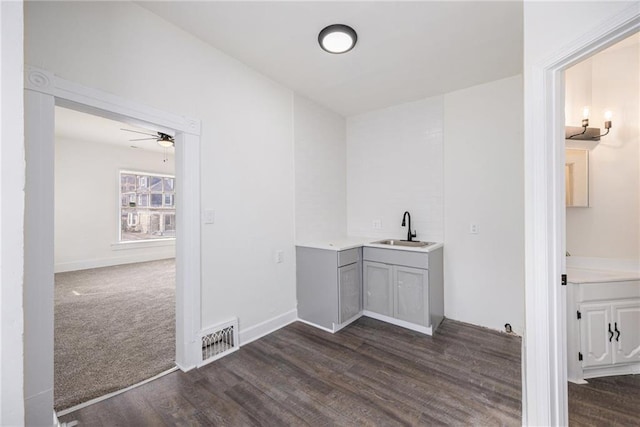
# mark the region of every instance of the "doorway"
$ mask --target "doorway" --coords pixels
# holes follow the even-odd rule
[[[566,249],[567,301],[566,311],[567,335],[568,407],[570,424],[635,424],[640,413],[640,293],[640,33],[636,33],[565,70],[566,166],[576,166],[571,173],[565,174],[566,202]]]
[[[54,208],[54,111],[56,105],[124,122],[130,125],[154,129],[170,135],[175,128],[176,154],[176,193],[181,195],[181,202],[176,217],[178,236],[176,240],[176,365],[184,372],[196,366],[200,359],[200,167],[199,159],[200,121],[165,112],[62,79],[45,70],[27,66],[25,81],[25,128],[26,162],[24,307],[25,323],[25,403],[26,425],[47,425],[51,423],[53,408],[54,366],[53,362],[54,288],[54,217],[49,214]]]
[[[57,106],[55,110],[54,267],[54,407],[59,414],[71,412],[78,406],[146,380],[175,367],[175,218],[176,208],[174,148],[172,144],[159,145],[156,131]]]
[[[523,354],[524,389],[523,423],[533,425],[564,425],[568,424],[566,330],[566,288],[562,286],[565,269],[564,219],[565,212],[564,185],[564,70],[640,30],[640,9],[632,5],[599,22],[598,26],[586,30],[578,40],[566,40],[552,57],[534,59],[525,69],[529,74],[525,86],[528,91],[525,135],[526,201],[526,317],[527,328]]]

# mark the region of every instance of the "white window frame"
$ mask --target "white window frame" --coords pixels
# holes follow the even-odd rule
[[[151,239],[131,240],[122,240],[122,228],[121,224],[122,208],[122,197],[123,197],[121,184],[122,174],[141,175],[141,180],[151,176],[165,178],[170,178],[174,179],[174,193],[171,195],[174,202],[173,207],[173,214],[175,215],[176,210],[175,201],[175,175],[131,169],[118,169],[117,174],[118,195],[117,214],[117,238],[116,243],[111,246],[116,251],[120,245],[133,245],[138,246],[142,245],[146,246],[154,242],[167,242],[167,244],[172,244],[177,239],[174,237],[167,237]],[[162,207],[165,208],[165,194],[163,191],[162,196]],[[148,205],[141,207],[150,209],[150,198],[149,196]],[[138,217],[135,222],[136,224],[140,221]],[[147,193],[150,197],[151,192]],[[137,206],[139,206],[138,202],[136,200]],[[128,217],[127,223],[130,222]]]

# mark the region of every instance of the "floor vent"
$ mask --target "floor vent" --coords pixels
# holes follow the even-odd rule
[[[239,348],[238,341],[238,320],[234,319],[202,331],[201,337],[202,355],[200,366],[212,362],[235,351]]]

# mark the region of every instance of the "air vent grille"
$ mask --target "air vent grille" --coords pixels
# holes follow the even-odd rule
[[[237,318],[233,320],[204,330],[201,337],[202,360],[199,366],[206,364],[225,356],[238,349],[238,325]]]

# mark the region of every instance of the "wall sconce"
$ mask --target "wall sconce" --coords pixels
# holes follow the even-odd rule
[[[581,127],[565,126],[565,139],[595,141],[599,141],[601,137],[608,135],[612,126],[612,112],[610,111],[605,112],[605,118],[604,127],[607,131],[601,135],[600,128],[589,128],[589,107],[584,107]]]

